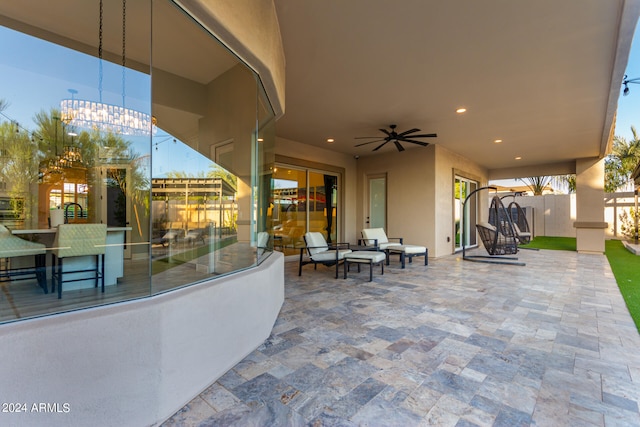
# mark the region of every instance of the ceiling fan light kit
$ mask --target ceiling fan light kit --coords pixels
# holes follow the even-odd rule
[[[371,141],[363,142],[354,146],[357,147],[377,142],[383,142],[371,151],[377,151],[389,142],[393,142],[399,152],[404,151],[404,147],[399,142],[406,142],[428,147],[429,143],[417,140],[414,138],[433,138],[438,136],[434,133],[428,134],[415,134],[421,130],[416,127],[400,133],[396,132],[396,124],[389,125],[390,130],[384,129],[378,129],[386,136],[364,137],[357,137],[354,139],[374,139]]]

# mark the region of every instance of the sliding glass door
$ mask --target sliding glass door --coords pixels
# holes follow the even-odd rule
[[[273,189],[272,205],[269,211],[268,219],[274,243],[274,248],[288,254],[296,253],[299,247],[304,245],[303,235],[308,231],[322,232],[328,243],[336,242],[340,226],[338,214],[340,210],[339,183],[339,175],[331,172],[300,168],[284,165],[277,165],[273,174]]]
[[[455,246],[455,251],[462,250],[463,245],[467,248],[477,246],[476,226],[477,218],[477,195],[469,199],[467,206],[463,210],[463,204],[467,196],[478,188],[477,182],[459,176],[455,176],[454,183],[454,224]]]

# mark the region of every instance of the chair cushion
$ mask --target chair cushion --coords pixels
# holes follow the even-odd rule
[[[310,257],[313,261],[317,262],[336,261],[336,250],[324,250],[326,251],[316,252]],[[349,248],[344,250],[338,250],[338,260],[343,259],[345,254],[348,254],[352,252]]]
[[[514,238],[513,236],[509,238],[501,233],[498,233],[497,245],[499,246],[506,245],[514,244],[515,240],[515,236]]]
[[[394,247],[400,246],[402,245],[398,242],[388,242],[380,244],[379,243],[378,247],[380,250],[384,250],[393,248]]]
[[[0,230],[0,258],[7,258],[21,256],[26,256],[42,254],[46,253],[46,247],[44,244],[25,240],[19,237],[12,235],[10,232],[6,233]],[[6,230],[6,227],[0,226]]]
[[[517,224],[514,223],[513,225],[517,235],[520,237],[531,237],[531,233],[529,232],[525,232],[521,231]]]
[[[493,231],[496,231],[496,227],[493,225],[487,222],[478,222],[477,225],[482,227],[487,228]]]
[[[383,252],[371,252],[359,251],[357,252],[353,252],[345,255],[344,257],[350,262],[375,263],[377,263],[385,260],[387,258]]]
[[[388,238],[383,228],[370,228],[362,230],[362,236],[366,241],[367,245],[373,245],[376,238],[380,247],[384,244],[389,242]]]
[[[403,252],[406,254],[417,254],[424,253],[426,252],[426,248],[425,246],[413,245],[401,245],[397,246],[388,248],[390,252]]]
[[[305,238],[306,244],[308,248],[309,254],[312,255],[322,252],[327,251],[328,245],[322,233],[318,232],[309,232],[305,234]]]
[[[58,228],[52,251],[59,258],[74,256],[95,255],[105,254],[106,245],[106,238],[107,228],[106,224],[60,224]]]

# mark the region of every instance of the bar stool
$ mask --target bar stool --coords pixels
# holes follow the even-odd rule
[[[107,228],[106,224],[60,224],[58,228],[52,250],[53,265],[52,280],[52,293],[57,288],[59,300],[62,295],[62,283],[75,282],[91,279],[95,279],[95,288],[101,281],[101,290],[104,294],[104,276]],[[65,270],[62,265],[65,258],[95,256],[95,265],[77,266]],[[91,276],[81,273],[92,273]]]
[[[44,244],[25,240],[12,234],[10,230],[3,225],[0,225],[0,259],[5,259],[5,268],[0,269],[0,278],[11,278],[17,276],[33,276],[31,277],[22,277],[16,280],[24,280],[34,277],[38,280],[38,285],[42,288],[45,294],[48,293],[46,277],[46,247]],[[34,266],[30,267],[16,267],[12,268],[11,264],[12,258],[25,257],[29,257],[34,256]]]

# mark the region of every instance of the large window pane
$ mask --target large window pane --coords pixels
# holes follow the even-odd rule
[[[339,216],[341,199],[339,189],[340,174],[327,171],[319,171],[286,165],[277,165],[273,177],[273,206],[268,212],[268,223],[271,227],[275,249],[281,251],[287,255],[299,254],[299,248],[305,245],[303,236],[307,231],[314,232],[321,232],[329,243],[336,242],[340,233]]]
[[[268,155],[274,142],[273,114],[262,92],[256,75],[229,52],[210,34],[198,25],[185,13],[170,2],[157,0],[154,4],[153,83],[153,113],[157,120],[158,132],[154,137],[153,161],[152,222],[153,292],[160,292],[256,265],[259,256],[266,256],[270,246],[269,239],[258,239],[266,230],[264,218],[266,202],[260,189],[270,172]],[[198,45],[198,50],[183,49],[177,58],[174,46]]]
[[[288,167],[276,167],[273,176],[273,206],[270,217],[274,243],[275,247],[287,254],[295,254],[298,247],[304,246],[303,236],[307,229],[306,201],[307,197],[307,182],[306,171]]]
[[[95,24],[71,26],[43,17],[57,12],[55,3],[40,3],[37,11],[10,1],[0,4],[0,225],[0,287],[0,322],[77,309],[148,296],[257,265],[270,253],[274,240],[266,238],[271,178],[273,170],[274,116],[257,76],[170,0],[144,0],[128,3],[124,15],[121,2],[104,2],[101,16],[96,2],[75,1],[74,10],[80,16],[95,16]],[[93,245],[105,248],[105,290],[95,286],[95,272],[69,273],[73,264],[89,270],[98,264],[75,241],[65,245],[76,250],[72,255],[57,248],[63,222],[82,235],[106,227],[106,243]],[[40,255],[19,256],[17,251],[2,251],[1,236],[20,239],[16,242],[44,249],[44,282]],[[54,270],[64,283],[52,293]]]
[[[149,58],[151,1],[140,1],[123,16],[121,4],[105,2],[102,17],[93,3],[78,1],[75,6],[85,16],[95,16],[95,32],[88,34],[70,26],[58,26],[54,20],[44,23],[35,16],[5,3],[0,8],[0,53],[0,198],[5,206],[0,222],[12,232],[0,240],[0,250],[5,249],[0,270],[3,291],[0,297],[0,322],[148,296],[150,279],[145,273],[149,269],[148,240],[150,175],[151,103]],[[105,254],[105,268],[100,271],[105,283],[104,294],[92,278],[93,272],[73,273],[77,269],[88,270],[99,264],[80,243],[90,239],[85,225],[106,224],[101,251]],[[45,276],[15,273],[33,271],[39,261],[35,255],[17,256],[22,252],[6,250],[9,241],[21,247],[27,242],[46,249],[43,259]],[[77,238],[59,249],[60,223],[67,223]],[[128,19],[127,30],[137,27],[128,51],[123,45],[122,21]],[[62,292],[53,292],[53,271],[57,272],[56,288]]]

